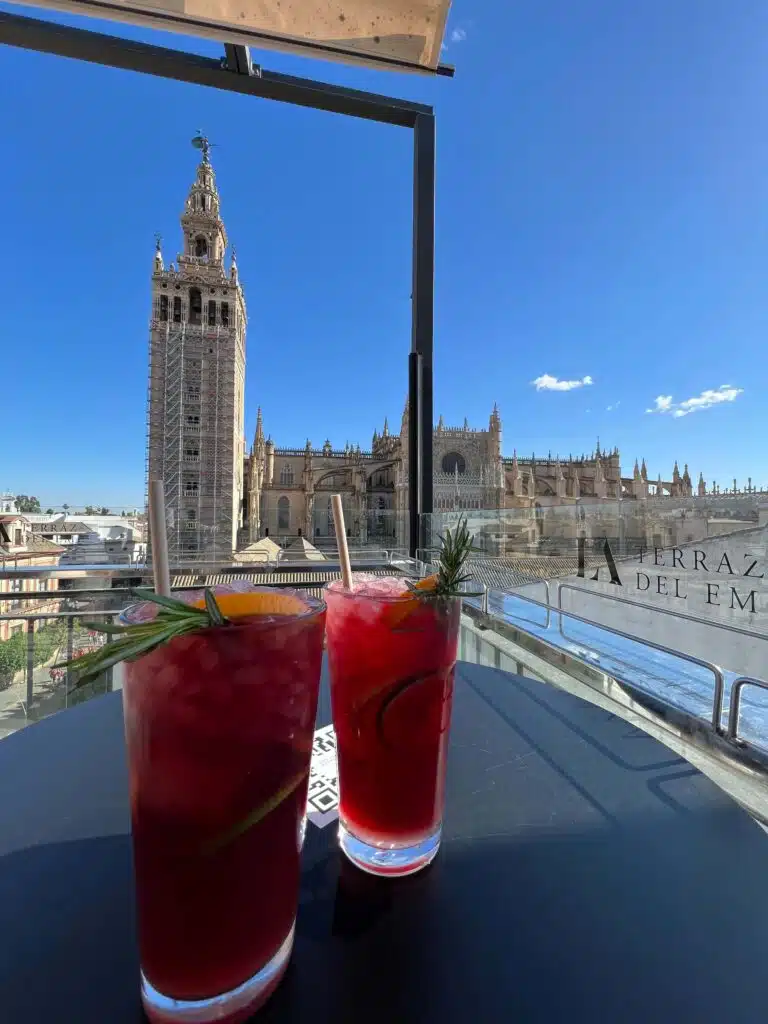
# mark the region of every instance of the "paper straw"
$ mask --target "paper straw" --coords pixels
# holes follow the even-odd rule
[[[149,480],[149,522],[155,592],[162,596],[171,596],[168,545],[165,517],[164,486],[162,480]]]
[[[344,515],[342,504],[342,498],[340,494],[334,494],[331,499],[337,544],[339,555],[343,586],[349,590],[353,590],[352,573],[346,534]]]

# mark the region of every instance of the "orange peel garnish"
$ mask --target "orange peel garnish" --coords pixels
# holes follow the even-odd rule
[[[410,589],[404,593],[400,599],[387,608],[385,615],[388,626],[392,629],[396,628],[400,623],[417,609],[419,605],[419,598],[412,595],[414,591],[428,592],[436,589],[438,582],[438,575],[434,574],[420,580]]]
[[[307,611],[309,605],[294,595],[256,591],[254,592],[243,592],[214,594],[217,605],[226,618],[233,619],[250,616],[267,615],[298,615]],[[197,600],[192,606],[198,608],[205,608],[205,600]]]

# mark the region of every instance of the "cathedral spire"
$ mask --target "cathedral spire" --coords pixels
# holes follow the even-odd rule
[[[643,457],[641,465],[641,477],[644,482],[648,483],[648,475],[646,463],[645,459]]]
[[[261,407],[259,405],[257,412],[257,418],[252,451],[255,451],[263,446],[264,442],[264,437],[262,415]]]
[[[165,268],[161,248],[162,239],[160,234],[156,232],[155,239],[154,270],[156,272],[163,272]]]

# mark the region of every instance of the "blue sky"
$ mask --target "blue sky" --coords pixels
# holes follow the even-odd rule
[[[535,4],[455,0],[448,29],[445,59],[457,66],[456,79],[421,79],[253,52],[263,66],[432,103],[438,119],[435,411],[449,422],[485,426],[495,400],[502,414],[505,452],[567,455],[618,444],[625,473],[644,455],[651,475],[669,478],[675,457],[724,486],[734,478],[768,484],[765,448],[768,315],[768,137],[764,116],[768,82],[768,5],[762,0],[648,0],[634,6],[609,0],[543,0]],[[129,505],[142,502],[150,271],[156,230],[162,233],[167,260],[180,245],[178,218],[197,162],[188,140],[201,128],[211,137],[224,218],[237,255],[249,310],[246,425],[250,445],[258,404],[276,444],[360,443],[365,448],[386,414],[398,429],[406,390],[410,335],[411,151],[408,131],[2,47],[0,53],[3,202],[4,243],[0,260],[5,300],[0,326],[5,444],[0,452],[0,487],[39,495],[44,503]],[[90,22],[91,27],[209,54],[220,51],[205,42]],[[53,18],[28,8],[1,9]]]

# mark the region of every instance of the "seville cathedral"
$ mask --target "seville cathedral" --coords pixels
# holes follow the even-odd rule
[[[349,536],[354,543],[404,544],[408,505],[407,439],[409,410],[406,402],[399,429],[392,431],[386,421],[373,434],[369,450],[356,445],[335,450],[328,440],[318,448],[308,440],[304,448],[281,448],[270,436],[259,408],[252,446],[248,450],[244,434],[246,305],[234,251],[226,265],[227,238],[207,139],[199,136],[192,142],[202,155],[181,216],[183,251],[166,268],[158,236],[153,266],[148,399],[147,477],[164,480],[169,526],[170,553],[174,558],[229,554],[266,536],[282,544],[301,538],[322,545],[334,536],[330,501],[332,493],[342,493]],[[686,465],[682,475],[676,463],[670,480],[649,481],[644,459],[628,477],[622,476],[619,449],[606,450],[598,444],[589,456],[503,456],[501,414],[494,404],[485,428],[445,426],[441,417],[434,430],[434,511],[461,509],[544,508],[587,499],[594,504],[623,498],[641,500],[653,495],[690,496],[694,488]],[[699,477],[697,494],[706,494],[705,482]]]

